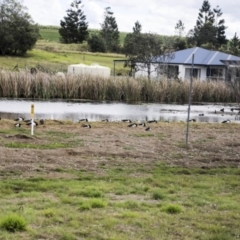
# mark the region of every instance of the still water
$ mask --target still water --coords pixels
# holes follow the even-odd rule
[[[31,105],[34,104],[35,119],[45,119],[68,120],[76,122],[83,118],[88,118],[89,121],[100,121],[107,118],[110,121],[119,121],[127,118],[136,121],[156,120],[161,121],[187,121],[188,104],[183,105],[171,104],[150,104],[146,103],[140,104],[131,104],[111,102],[110,103],[104,102],[99,103],[93,102],[81,102],[47,101],[8,100],[5,100],[0,100],[0,117],[2,118],[13,119],[20,116],[26,119],[30,118]],[[190,119],[193,118],[200,122],[220,122],[229,119],[234,122],[236,113],[232,113],[230,109],[237,106],[231,105],[213,105],[207,104],[205,105],[191,105],[190,110]],[[224,107],[224,112],[219,111]]]

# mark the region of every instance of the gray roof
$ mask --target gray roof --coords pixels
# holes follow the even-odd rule
[[[180,65],[178,64],[187,65],[191,65],[192,63],[192,56],[194,53],[194,65],[215,66],[225,66],[224,61],[240,61],[240,57],[225,53],[222,52],[209,50],[198,47],[193,47],[195,48],[191,48],[174,52],[174,58],[168,63],[171,64],[175,64]]]

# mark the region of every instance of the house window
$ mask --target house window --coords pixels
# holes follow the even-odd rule
[[[201,69],[195,68],[193,68],[193,78],[199,79],[201,75]],[[190,78],[192,73],[192,69],[190,68],[186,68],[185,71],[185,77],[186,79]]]
[[[216,80],[223,79],[223,69],[221,68],[209,68],[208,66],[206,74],[207,78],[211,79],[212,80]]]

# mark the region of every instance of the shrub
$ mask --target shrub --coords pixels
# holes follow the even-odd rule
[[[182,207],[179,205],[170,204],[163,206],[161,209],[162,211],[170,214],[176,214],[182,212]]]
[[[1,228],[7,231],[12,232],[21,231],[25,231],[27,226],[27,224],[24,218],[20,216],[13,214],[6,216],[2,218],[0,224],[0,228]]]
[[[158,191],[154,191],[152,194],[152,199],[157,200],[159,200],[164,199],[164,195],[160,192]]]

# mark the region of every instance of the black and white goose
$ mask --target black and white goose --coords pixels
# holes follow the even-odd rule
[[[89,124],[83,124],[82,127],[85,128],[91,128],[91,125]]]
[[[38,126],[38,123],[34,121],[33,122],[31,121],[29,122],[27,122],[26,125],[31,126],[33,123],[33,126]]]
[[[82,119],[80,119],[79,122],[88,122],[88,119],[86,118]]]
[[[131,123],[133,122],[129,119],[123,119],[122,122]]]
[[[144,130],[147,131],[151,131],[151,129],[152,128],[148,127]]]
[[[128,127],[137,127],[137,124],[135,123],[131,123],[133,124],[129,124]]]
[[[107,119],[103,119],[102,122],[109,122],[109,120]]]
[[[146,122],[151,123],[157,123],[157,121],[155,120],[149,120]]]
[[[223,123],[230,123],[232,122],[228,119],[223,121],[221,122]]]
[[[17,123],[13,126],[17,127],[21,127],[21,124],[19,123]]]
[[[141,123],[137,124],[140,126],[146,127],[146,123]]]
[[[189,119],[189,122],[196,122],[196,119]]]
[[[24,118],[23,117],[19,117],[15,119],[13,120],[15,121],[24,121]]]
[[[219,110],[222,112],[224,112],[224,108],[223,108]]]

